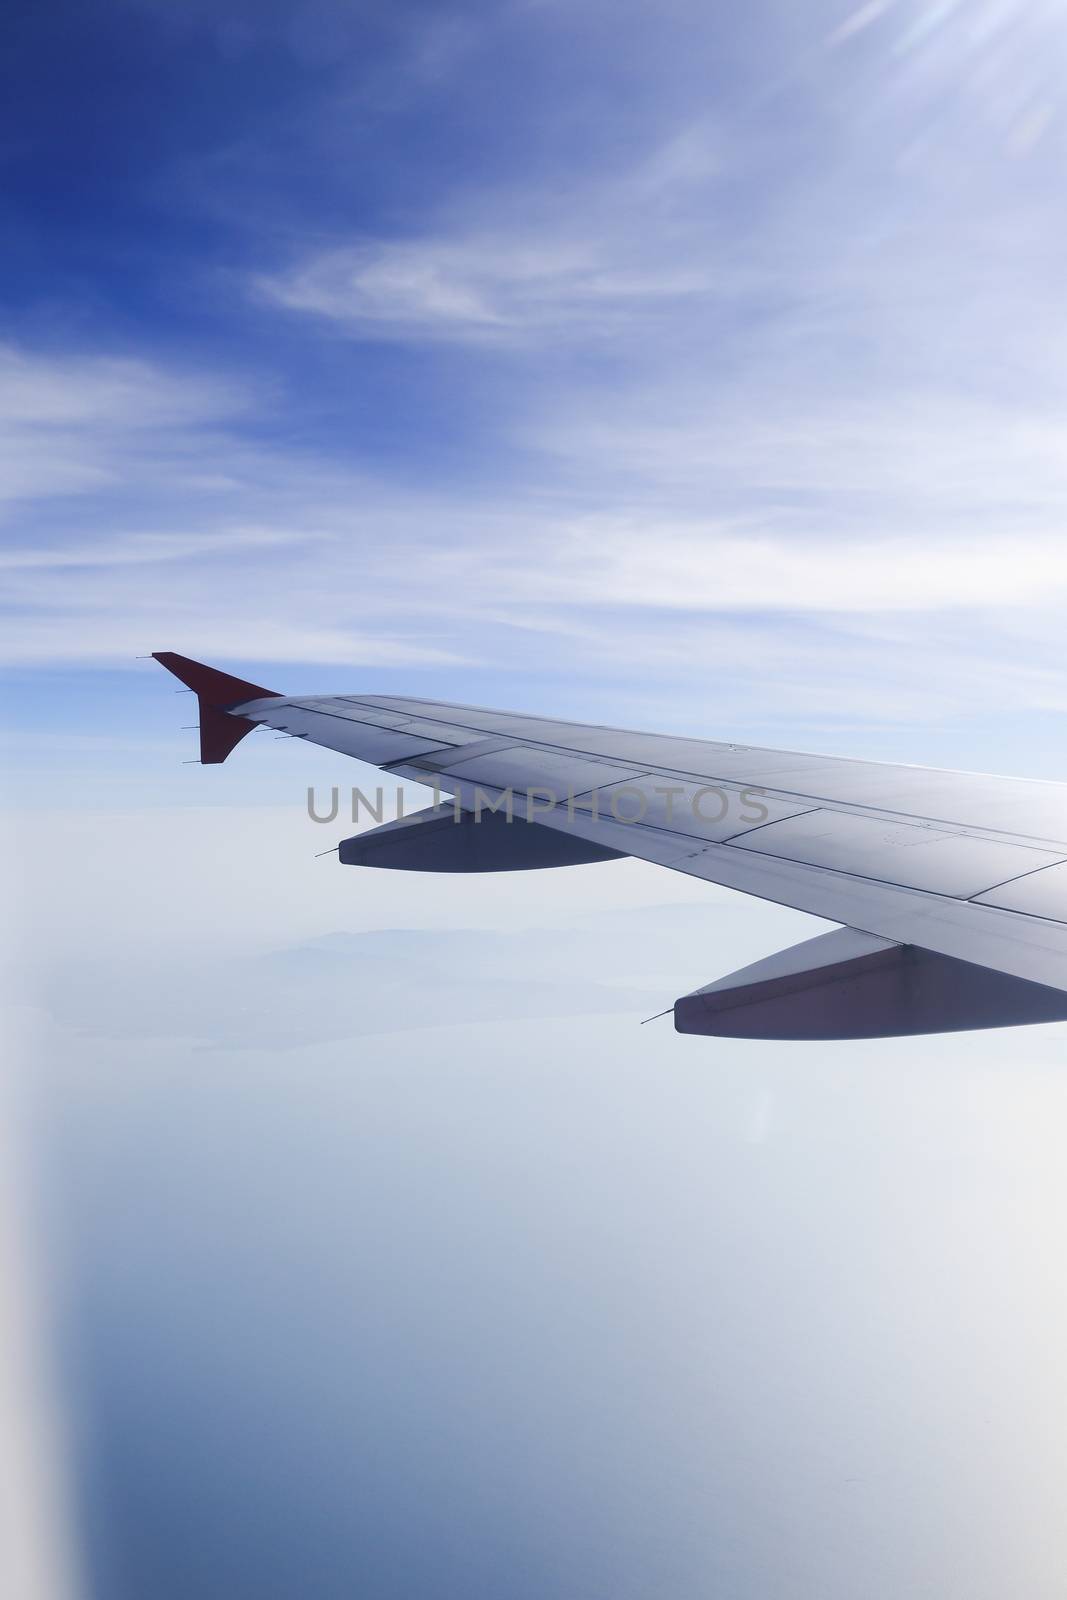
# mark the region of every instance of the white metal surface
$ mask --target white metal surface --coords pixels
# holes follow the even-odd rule
[[[737,847],[913,888],[964,898],[1057,861],[1055,853],[914,823],[891,823],[853,814],[841,814],[822,808],[766,826],[736,840]]]
[[[1067,991],[1067,867],[1053,865],[1067,857],[1067,785],[850,760],[574,724],[465,706],[378,696],[346,696],[294,702],[278,696],[231,708],[248,719],[280,727],[421,782],[434,781],[419,762],[426,759],[442,789],[470,805],[475,791],[515,790],[519,807],[526,786],[576,793],[637,783],[644,792],[673,777],[690,789],[704,785],[760,789],[771,820],[725,835],[690,829],[689,819],[657,809],[631,823],[615,821],[608,803],[595,818],[583,804],[538,812],[538,822],[572,830],[590,841],[895,941],[910,943]],[[454,762],[446,745],[457,732],[506,742],[507,746]],[[380,717],[397,718],[392,729],[370,724]],[[421,731],[404,733],[405,720]]]

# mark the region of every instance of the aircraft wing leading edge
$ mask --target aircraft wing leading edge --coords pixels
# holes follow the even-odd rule
[[[821,1039],[895,1036],[1067,1019],[1067,785],[852,760],[585,725],[441,702],[372,695],[287,697],[167,651],[155,657],[199,696],[202,762],[221,763],[246,733],[263,724],[433,787],[436,802],[427,812],[362,833],[339,847],[341,862],[406,870],[459,872],[517,870],[632,856],[810,913],[840,927],[678,999],[673,1010],[678,1031],[723,1036]]]

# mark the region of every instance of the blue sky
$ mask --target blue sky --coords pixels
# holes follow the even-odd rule
[[[85,1600],[461,1596],[705,1600],[1061,1597],[1064,1574],[1063,1028],[823,1048],[685,1039],[642,1019],[688,989],[821,929],[813,920],[635,862],[456,881],[340,868],[304,811],[306,785],[375,784],[371,770],[292,740],[248,739],[223,769],[194,766],[190,705],[143,652],[172,648],[284,691],[387,691],[880,758],[1063,778],[1067,380],[1062,313],[1065,15],[1059,0],[784,0],[455,4],[114,0],[107,5],[14,3],[0,56],[0,663],[5,685],[5,985],[16,1070],[1,1080],[16,1199],[0,1205],[0,1479],[21,1486],[26,1600],[69,1600],[39,1557],[71,1550]]]
[[[1,360],[5,666],[17,690],[10,714],[42,734],[94,733],[86,765],[123,769],[109,737],[154,729],[140,652],[160,647],[241,664],[280,688],[381,688],[911,759],[1056,774],[1063,695],[1059,640],[1065,367],[1060,336],[1062,113],[1055,91],[1067,46],[1061,8],[1039,0],[744,7],[525,4],[472,6],[202,5],[125,0],[111,7],[17,7],[4,60]]]

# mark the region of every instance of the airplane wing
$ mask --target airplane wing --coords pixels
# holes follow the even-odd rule
[[[430,809],[358,835],[339,846],[342,863],[426,871],[517,870],[631,856],[813,914],[840,927],[678,999],[673,1012],[679,1032],[726,1036],[821,1039],[875,1037],[1067,1020],[1067,784],[851,760],[588,725],[442,702],[370,695],[287,697],[167,651],[154,656],[199,696],[202,762],[217,763],[252,729],[261,724],[357,758],[435,790]]]

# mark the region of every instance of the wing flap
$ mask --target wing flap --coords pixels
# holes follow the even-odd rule
[[[1067,862],[1062,862],[1000,884],[977,897],[979,903],[1052,920],[1067,921]]]
[[[1055,864],[1060,857],[1053,852],[922,824],[890,822],[860,815],[817,809],[753,830],[750,836],[732,841],[737,848],[834,869],[902,886],[968,899],[993,886]]]

